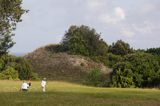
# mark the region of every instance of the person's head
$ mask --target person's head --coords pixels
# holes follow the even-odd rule
[[[29,77],[29,81],[33,80],[31,79],[33,78]]]

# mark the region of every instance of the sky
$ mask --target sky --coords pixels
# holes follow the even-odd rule
[[[13,38],[16,43],[13,48],[9,49],[11,53],[27,53],[31,52],[40,47],[50,44],[55,44],[60,43],[65,33],[71,25],[86,25],[92,28],[96,29],[96,33],[101,33],[101,36],[107,44],[111,44],[116,41],[120,39],[130,44],[130,46],[136,49],[143,49],[156,47],[160,47],[160,11],[159,13],[160,7],[160,0],[23,0],[22,8],[26,9],[30,11],[22,16],[23,21],[20,23],[18,23],[14,38]]]

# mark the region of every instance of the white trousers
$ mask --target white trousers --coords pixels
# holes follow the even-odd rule
[[[43,86],[42,89],[43,92],[47,91],[46,90],[45,86]]]

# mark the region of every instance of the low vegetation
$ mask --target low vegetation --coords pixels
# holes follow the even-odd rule
[[[34,105],[43,106],[72,106],[159,106],[160,104],[160,91],[157,89],[133,89],[124,88],[126,89],[118,88],[100,88],[84,86],[70,83],[53,81],[47,81],[47,92],[43,93],[39,81],[33,82],[31,88],[29,88],[29,92],[20,92],[19,89],[22,83],[22,81],[0,81],[0,87],[1,85],[0,92],[0,100],[1,98],[0,104],[3,104],[3,106],[9,106],[7,105],[16,106],[36,106]]]
[[[29,63],[23,58],[21,57],[17,57],[9,55],[1,55],[0,58],[0,79],[7,80],[7,79],[10,80],[26,80],[30,78],[32,78],[34,81],[34,79],[38,79],[38,75],[37,77],[36,75],[32,70]]]
[[[33,70],[37,73],[42,77],[47,77],[48,80],[60,80],[72,82],[81,83],[87,83],[88,75],[91,71],[97,68],[98,68],[99,73],[106,75],[110,73],[111,71],[111,69],[107,68],[104,64],[96,62],[87,57],[79,55],[71,55],[64,52],[58,53],[54,52],[56,45],[50,45],[45,47],[40,48],[33,52],[25,56],[26,60],[31,64]]]

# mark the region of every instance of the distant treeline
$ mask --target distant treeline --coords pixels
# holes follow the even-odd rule
[[[151,48],[146,50],[147,53],[150,53],[154,55],[160,56],[160,47],[158,48]]]
[[[106,76],[100,74],[100,69],[96,68],[89,73],[87,81],[88,81],[87,85],[88,84],[96,86],[119,87],[159,87],[160,85],[160,48],[153,48],[145,50],[135,50],[131,48],[129,44],[121,40],[119,40],[116,42],[112,43],[112,45],[108,45],[101,37],[101,35],[96,32],[96,30],[84,25],[80,26],[71,26],[65,34],[60,44],[52,46],[49,46],[45,47],[46,50],[51,52],[52,53],[56,53],[63,52],[74,55],[80,55],[88,57],[97,62],[103,63],[106,66],[113,69],[111,70],[113,70],[110,75],[106,75]],[[11,56],[6,53],[0,56],[0,79],[22,79],[20,80],[32,78],[33,79],[37,79],[38,75],[34,73],[28,62],[25,59],[12,56]]]

